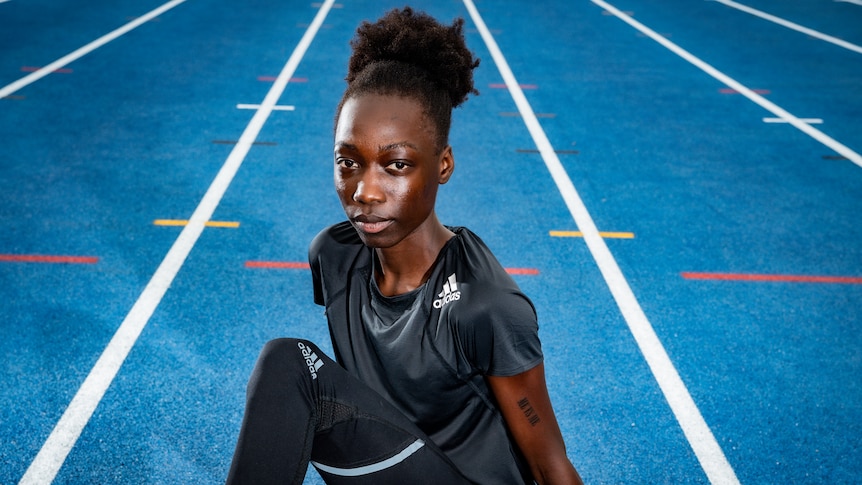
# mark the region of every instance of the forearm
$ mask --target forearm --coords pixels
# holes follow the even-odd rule
[[[487,377],[488,381],[496,397],[502,414],[517,444],[529,465],[535,481],[541,485],[581,485],[582,481],[567,455],[563,437],[551,405],[544,379],[544,369],[541,363],[533,369],[512,377]]]
[[[549,460],[549,463],[544,463],[533,467],[532,471],[534,476],[534,480],[540,485],[583,485],[583,482],[576,470],[566,456],[561,459]]]

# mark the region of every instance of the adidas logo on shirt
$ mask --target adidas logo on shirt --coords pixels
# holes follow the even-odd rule
[[[449,303],[460,299],[461,293],[458,289],[458,285],[456,280],[456,276],[453,272],[448,278],[446,282],[443,286],[443,290],[437,295],[438,299],[434,300],[433,307],[439,309]]]
[[[305,362],[311,375],[312,379],[317,380],[317,371],[324,365],[323,361],[319,359],[315,352],[314,352],[309,348],[301,342],[298,342],[298,346],[300,349],[302,354],[305,359]]]

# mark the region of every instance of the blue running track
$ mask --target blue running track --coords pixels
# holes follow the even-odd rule
[[[411,4],[441,19],[466,18],[468,46],[483,60],[474,80],[481,93],[456,111],[451,139],[458,169],[439,195],[438,211],[445,224],[466,226],[481,235],[537,306],[551,394],[572,460],[587,483],[858,484],[862,468],[862,11],[859,1],[601,0],[558,1],[419,0]],[[0,8],[0,483],[221,483],[226,476],[243,411],[245,386],[258,352],[267,339],[304,336],[330,349],[323,311],[312,302],[310,273],[304,266],[308,242],[321,228],[344,218],[332,186],[332,124],[355,26],[401,4],[376,1],[134,1],[6,0]],[[305,482],[323,483],[312,469]]]

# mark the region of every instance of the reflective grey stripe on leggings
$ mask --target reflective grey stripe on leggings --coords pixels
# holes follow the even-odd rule
[[[355,468],[339,468],[326,465],[312,461],[313,466],[322,471],[333,475],[351,477],[366,475],[386,469],[396,465],[402,462],[424,446],[424,440],[418,439],[397,454],[385,460],[376,463]]]

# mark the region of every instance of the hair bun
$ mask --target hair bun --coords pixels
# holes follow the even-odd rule
[[[347,82],[351,82],[367,67],[376,62],[393,61],[412,65],[426,72],[430,80],[448,93],[453,107],[463,104],[469,94],[478,94],[473,85],[472,71],[480,63],[466,47],[462,31],[464,22],[462,18],[455,19],[450,27],[443,25],[427,14],[414,11],[409,7],[389,11],[374,24],[366,21],[361,24],[350,44],[353,50],[348,67]]]

